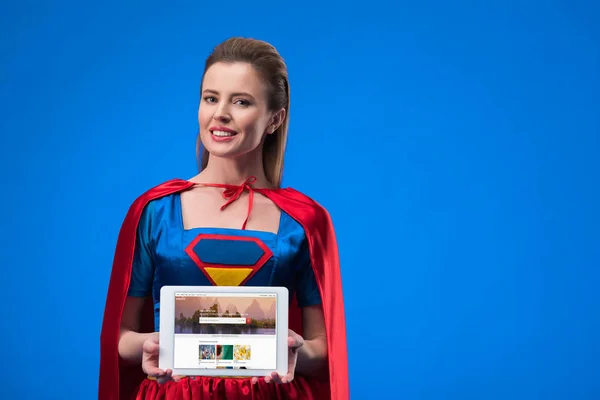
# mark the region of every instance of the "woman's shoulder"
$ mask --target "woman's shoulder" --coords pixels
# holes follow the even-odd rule
[[[288,214],[305,228],[312,232],[318,231],[323,234],[328,234],[333,229],[333,222],[329,211],[320,203],[316,199],[301,191],[291,187],[268,190],[263,193],[273,201],[280,208]]]
[[[167,195],[172,194],[179,193],[195,185],[194,183],[188,180],[178,178],[174,178],[169,180],[161,182],[151,187],[142,193],[138,198],[148,198],[153,199],[163,197]]]
[[[151,214],[162,211],[165,209],[172,209],[175,202],[181,192],[194,185],[189,181],[177,178],[159,183],[147,189],[136,197],[129,207],[128,214],[132,216],[134,215]]]
[[[148,203],[168,196],[180,193],[194,185],[191,181],[175,178],[170,180],[164,181],[151,187],[138,195],[133,202],[132,207],[137,206],[144,205]]]
[[[301,207],[306,212],[307,212],[316,218],[323,217],[330,218],[328,210],[312,196],[292,187],[269,190],[271,199],[277,202],[282,202],[291,207]]]

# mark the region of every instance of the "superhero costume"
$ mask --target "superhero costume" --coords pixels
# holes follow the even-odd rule
[[[336,239],[328,212],[311,199],[294,189],[256,189],[251,187],[252,179],[241,185],[211,185],[225,188],[224,195],[229,200],[223,207],[236,200],[245,189],[250,193],[248,217],[251,213],[253,192],[258,192],[269,198],[282,210],[278,234],[245,230],[246,220],[241,231],[216,228],[183,229],[178,194],[196,185],[188,181],[175,179],[152,188],[137,199],[130,208],[119,235],[108,292],[101,338],[101,351],[99,399],[124,400],[136,395],[140,398],[155,398],[185,393],[193,398],[209,398],[210,394],[222,394],[232,398],[307,398],[306,392],[312,392],[313,398],[347,399],[349,395],[347,354],[343,300]],[[249,379],[201,377],[160,385],[145,378],[140,365],[128,366],[118,356],[118,338],[122,311],[127,295],[140,296],[147,294],[143,288],[153,287],[153,304],[148,303],[142,315],[141,332],[153,332],[158,325],[158,313],[160,301],[156,294],[161,285],[190,283],[197,285],[215,284],[219,285],[262,285],[267,284],[287,286],[293,295],[290,307],[290,329],[302,335],[300,307],[321,302],[324,313],[328,347],[328,373],[324,380],[307,379],[297,374],[293,382],[284,385],[266,384],[262,379],[253,387]],[[132,265],[149,265],[142,260],[152,254],[143,251],[143,243],[153,243],[152,236],[146,229],[150,224],[154,233],[157,223],[175,224],[174,235],[182,235],[162,243],[180,244],[187,255],[187,267],[177,260],[178,270],[163,268],[156,276]],[[287,256],[306,257],[306,263],[288,259],[288,265],[309,265],[313,268],[294,271],[295,274],[277,273],[276,262]],[[150,219],[157,207],[161,216],[156,223]],[[167,250],[164,264],[169,265]],[[244,260],[235,254],[248,255]],[[156,259],[162,256],[155,251]],[[220,252],[209,249],[222,248]],[[143,241],[145,232],[148,240]]]

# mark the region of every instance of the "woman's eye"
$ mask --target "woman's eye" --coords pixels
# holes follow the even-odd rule
[[[250,103],[246,100],[242,99],[238,99],[235,103],[243,106],[248,106]]]
[[[205,101],[209,103],[216,102],[216,99],[212,96],[206,96],[204,99]]]

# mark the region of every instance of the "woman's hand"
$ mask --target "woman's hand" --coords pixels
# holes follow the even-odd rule
[[[299,335],[290,329],[288,331],[288,371],[286,375],[282,377],[276,372],[272,372],[271,375],[265,377],[265,382],[268,383],[272,382],[279,383],[289,383],[294,379],[298,356],[299,349],[304,345],[304,339]],[[258,378],[254,377],[253,379],[253,383],[258,382]]]
[[[172,379],[172,370],[164,371],[158,368],[159,350],[159,333],[155,332],[147,339],[143,342],[142,351],[142,369],[147,375],[157,379],[158,383],[162,384]]]

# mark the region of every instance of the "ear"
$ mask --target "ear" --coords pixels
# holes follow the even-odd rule
[[[267,128],[267,132],[268,134],[272,134],[280,127],[283,122],[285,118],[286,112],[284,108],[282,108],[274,114],[272,118],[271,117],[271,122]]]

